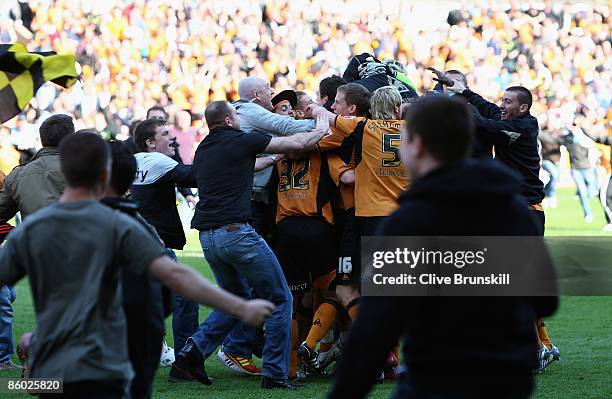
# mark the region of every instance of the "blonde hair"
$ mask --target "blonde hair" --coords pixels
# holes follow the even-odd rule
[[[393,86],[384,86],[374,91],[370,100],[370,109],[373,119],[384,119],[388,120],[396,118],[396,112],[395,107],[399,107],[401,105],[402,101],[401,95],[398,89]]]

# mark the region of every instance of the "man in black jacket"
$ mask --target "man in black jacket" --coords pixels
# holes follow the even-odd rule
[[[491,103],[469,89],[459,80],[455,79],[452,86],[447,87],[445,91],[454,92],[467,99],[469,103],[475,107],[478,112],[473,112],[478,139],[493,144],[495,149],[495,159],[499,160],[521,175],[522,179],[522,185],[520,192],[526,199],[540,222],[542,236],[544,233],[545,216],[541,203],[544,197],[543,182],[539,179],[540,157],[538,150],[538,141],[539,127],[537,119],[529,113],[533,102],[531,92],[522,86],[513,86],[506,89],[500,106]]]
[[[403,357],[407,371],[401,373],[395,398],[467,398],[478,397],[527,398],[533,389],[532,369],[536,366],[536,335],[533,326],[537,318],[552,314],[557,305],[557,297],[528,298],[512,297],[364,297],[358,317],[347,340],[344,352],[336,372],[335,384],[329,397],[358,399],[366,396],[385,360],[400,336],[404,336]],[[400,198],[400,206],[380,227],[379,236],[538,236],[538,226],[524,199],[518,195],[520,183],[515,174],[502,165],[492,161],[466,160],[474,129],[467,106],[461,102],[440,96],[431,96],[418,101],[409,107],[402,142],[402,158],[414,180],[413,187]]]
[[[148,223],[152,224],[163,241],[171,257],[176,260],[174,250],[182,250],[186,242],[186,238],[176,205],[175,187],[194,187],[196,183],[192,171],[191,165],[180,164],[171,158],[175,152],[172,142],[172,136],[164,120],[154,119],[147,119],[139,124],[134,134],[136,149],[137,172],[132,187],[132,199],[137,202],[141,213]],[[189,337],[198,328],[198,306],[193,302],[189,301],[176,294],[173,299],[174,308],[173,315],[173,331],[175,351],[180,351]]]
[[[520,175],[522,184],[519,192],[524,196],[537,219],[539,228],[539,235],[544,235],[545,227],[545,215],[542,203],[545,195],[543,182],[539,178],[540,164],[541,160],[538,145],[539,125],[537,120],[530,112],[533,99],[529,90],[521,86],[513,86],[506,89],[500,106],[491,103],[467,88],[461,80],[453,79],[452,84],[446,87],[447,91],[459,94],[469,102],[477,111],[472,113],[476,126],[477,139],[494,145],[495,151],[495,157]],[[539,353],[541,360],[536,372],[541,372],[552,362],[560,359],[559,349],[552,344],[543,319],[537,320],[538,340],[542,342],[542,348]]]

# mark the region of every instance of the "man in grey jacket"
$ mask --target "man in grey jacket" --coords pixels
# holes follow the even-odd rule
[[[286,136],[314,130],[315,120],[296,120],[289,116],[279,115],[272,112],[273,107],[271,100],[274,92],[269,83],[263,79],[256,77],[246,77],[239,82],[238,92],[240,99],[233,104],[237,111],[240,121],[241,130],[248,133],[257,132],[273,137]],[[252,225],[260,235],[265,238],[270,231],[266,228],[266,224],[272,225],[270,203],[270,195],[269,184],[272,173],[272,166],[255,172],[251,199],[252,211]],[[270,223],[265,222],[268,218]]]

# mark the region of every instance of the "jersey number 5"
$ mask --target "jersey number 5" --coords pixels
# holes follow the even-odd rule
[[[382,142],[383,154],[392,154],[394,158],[382,158],[382,167],[396,167],[401,165],[400,150],[399,146],[401,139],[401,133],[384,133],[382,136]]]
[[[291,189],[304,190],[308,190],[309,186],[309,181],[305,179],[308,173],[310,164],[310,160],[305,160],[300,162],[284,159],[286,160],[281,161],[282,166],[280,171],[279,192],[289,191]]]

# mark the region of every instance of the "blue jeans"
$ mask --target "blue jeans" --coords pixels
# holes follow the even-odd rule
[[[225,353],[236,355],[248,358],[252,358],[253,351],[252,346],[253,342],[256,338],[257,333],[255,329],[246,325],[241,322],[238,322],[223,342],[223,349]],[[255,297],[253,290],[249,287],[250,297]],[[212,352],[205,355],[207,357],[214,352],[215,348],[212,348]],[[227,316],[225,313],[219,312],[221,314]],[[222,321],[217,324],[224,324]],[[245,280],[245,284],[249,284]]]
[[[542,167],[545,171],[549,173],[550,178],[548,182],[544,188],[545,197],[549,198],[550,197],[556,197],[556,187],[559,177],[559,169],[557,164],[549,160],[543,160],[542,163]]]
[[[199,307],[197,303],[188,300],[182,296],[177,294],[173,294],[173,306],[172,325],[175,354],[181,351],[187,340],[196,330],[198,326]],[[172,249],[166,247],[168,256],[176,262],[177,258]]]
[[[12,327],[13,323],[13,311],[12,304],[16,298],[14,287],[3,285],[5,286],[0,286],[0,364],[10,361],[14,351]]]
[[[584,169],[576,169],[572,168],[571,173],[576,184],[581,205],[585,216],[592,215],[589,199],[597,196],[598,191],[597,182],[594,168]]]
[[[277,258],[267,244],[249,224],[237,224],[200,232],[200,242],[206,258],[220,287],[244,298],[250,298],[253,291],[259,297],[270,301],[275,304],[276,308],[271,317],[266,320],[265,325],[262,375],[276,379],[286,379],[288,375],[289,359],[290,355],[292,296]],[[195,344],[204,356],[210,355],[214,350],[238,324],[239,320],[215,309],[192,337]],[[236,332],[241,330],[238,326]]]

